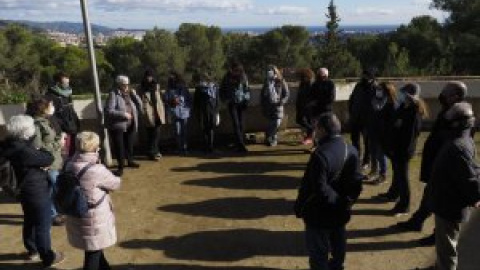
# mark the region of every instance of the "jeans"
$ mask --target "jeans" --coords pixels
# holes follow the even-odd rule
[[[112,140],[113,144],[113,148],[115,153],[118,165],[117,165],[119,170],[123,170],[125,165],[124,163],[125,157],[129,163],[133,162],[133,148],[135,133],[131,126],[125,133],[123,130],[110,130],[110,136]]]
[[[333,229],[321,229],[306,225],[306,243],[309,256],[310,270],[343,270],[346,253],[346,230],[344,226]],[[331,261],[327,260],[331,252]]]
[[[148,155],[154,157],[159,153],[159,148],[160,130],[160,126],[156,126],[152,127],[148,127],[146,128],[148,139]]]
[[[177,144],[177,149],[180,151],[186,151],[187,149],[187,137],[188,139],[187,125],[188,119],[175,119],[175,133]]]
[[[410,205],[410,192],[408,175],[409,169],[409,160],[400,160],[392,159],[393,176],[392,183],[387,193],[395,197],[399,196],[399,200],[396,206],[404,210],[408,210]]]
[[[460,234],[460,224],[462,223],[448,221],[442,218],[435,214],[435,240],[436,254],[437,256],[435,270],[456,270],[458,262],[458,254],[457,249],[458,241]]]
[[[55,193],[56,191],[56,183],[59,172],[58,170],[50,170],[48,171],[50,183],[51,184],[50,189],[50,197],[52,201],[51,208],[51,216],[52,218],[58,215],[58,213],[53,202]]]
[[[364,148],[363,155],[362,164],[369,164],[370,162],[370,152],[368,134],[366,128],[360,125],[356,124],[352,124],[351,127],[351,137],[352,145],[357,149],[358,153],[362,153],[361,149],[360,138],[362,135],[363,139]]]
[[[99,250],[97,251],[85,251],[85,255],[84,264],[83,270],[109,270],[111,269],[109,264],[104,255],[104,254],[103,250]]]
[[[38,252],[42,261],[44,266],[49,266],[55,258],[55,255],[51,248],[51,237],[50,233],[51,227],[51,201],[48,196],[46,200],[28,200],[22,199],[21,204],[24,215],[23,234],[23,241],[25,247],[29,253],[36,253]]]
[[[276,143],[278,139],[278,137],[277,133],[282,121],[282,119],[269,119],[269,121],[266,133],[266,140],[270,143]]]
[[[372,171],[374,172],[378,170],[379,175],[386,175],[387,167],[387,160],[380,143],[377,138],[373,139],[370,135],[369,145],[370,151],[370,156],[372,164]]]
[[[237,142],[237,146],[241,147],[245,147],[244,138],[243,116],[244,105],[232,103],[230,103],[229,106],[229,112],[231,116],[234,131]]]

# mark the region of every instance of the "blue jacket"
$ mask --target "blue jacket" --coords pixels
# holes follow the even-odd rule
[[[166,91],[164,99],[169,112],[174,119],[188,119],[190,116],[190,112],[192,104],[192,99],[188,89],[185,87],[177,87],[175,88],[171,88]]]

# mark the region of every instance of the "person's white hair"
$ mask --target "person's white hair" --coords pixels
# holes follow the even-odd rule
[[[119,75],[115,78],[117,79],[115,80],[118,85],[125,84],[129,84],[129,78],[127,76],[123,75]]]
[[[318,72],[319,74],[320,75],[326,77],[330,76],[329,75],[329,71],[328,69],[323,67],[324,68],[320,68]]]
[[[79,152],[84,152],[82,153],[91,152],[95,152],[99,149],[100,143],[100,139],[98,135],[94,132],[88,131],[84,131],[76,135],[76,146]]]
[[[6,127],[8,135],[9,136],[13,138],[25,140],[29,140],[31,138],[35,135],[35,130],[34,119],[30,116],[22,114],[20,115],[16,115],[11,117],[8,122]]]

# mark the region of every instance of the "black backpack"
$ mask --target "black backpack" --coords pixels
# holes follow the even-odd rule
[[[96,204],[89,204],[87,199],[80,185],[80,180],[87,170],[96,164],[89,163],[76,174],[72,171],[66,169],[66,164],[58,176],[56,186],[56,192],[54,198],[54,203],[57,210],[60,214],[81,218],[85,217],[89,210],[96,207],[102,203],[106,196],[106,193]]]

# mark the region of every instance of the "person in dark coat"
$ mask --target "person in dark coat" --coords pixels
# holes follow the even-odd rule
[[[116,79],[116,88],[110,92],[106,102],[105,109],[108,129],[113,143],[113,148],[116,152],[117,165],[118,169],[115,173],[118,176],[122,176],[125,165],[125,159],[127,159],[127,167],[133,168],[137,168],[141,167],[138,163],[134,162],[133,149],[136,135],[138,131],[139,119],[139,113],[142,109],[142,105],[141,100],[134,89],[131,89],[129,85],[129,77],[120,74]]]
[[[433,211],[435,215],[435,242],[437,258],[436,265],[436,270],[456,270],[458,257],[457,248],[461,224],[467,220],[469,216],[470,207],[475,207],[480,208],[480,177],[478,173],[479,167],[475,160],[476,151],[474,141],[471,136],[471,130],[476,122],[471,104],[464,102],[460,102],[454,104],[444,115],[448,128],[445,141],[434,162],[430,181],[432,198]]]
[[[195,89],[194,98],[194,109],[199,115],[203,130],[204,137],[205,151],[208,153],[212,153],[214,150],[214,132],[216,126],[218,126],[220,120],[219,115],[219,94],[218,87],[212,80],[208,73],[203,73],[200,77],[197,85]]]
[[[223,79],[220,88],[220,97],[222,101],[228,104],[228,108],[232,119],[233,128],[236,139],[236,150],[239,152],[248,152],[244,140],[244,133],[243,114],[247,107],[250,100],[250,91],[247,77],[242,65],[238,62],[233,62],[231,65],[229,70]]]
[[[309,98],[310,100],[307,105],[307,112],[314,117],[319,115],[325,112],[331,112],[333,108],[333,104],[336,96],[335,85],[333,81],[329,79],[329,72],[327,68],[320,68],[317,72],[316,81],[312,84]]]
[[[398,226],[403,229],[411,231],[421,231],[424,223],[427,218],[431,216],[432,212],[430,204],[430,190],[429,183],[431,176],[433,163],[446,138],[446,136],[448,129],[448,122],[445,118],[445,114],[454,104],[465,100],[468,91],[465,83],[454,81],[446,84],[438,98],[442,107],[434,123],[430,133],[426,140],[423,148],[420,175],[420,179],[425,185],[420,205],[416,212],[412,216],[408,221],[398,223]],[[420,245],[434,245],[434,236],[433,234],[420,240]]]
[[[142,109],[143,123],[147,130],[148,146],[148,159],[155,161],[162,157],[162,156],[159,150],[160,130],[161,125],[166,124],[164,103],[161,96],[159,83],[155,80],[153,70],[147,69],[144,74],[140,87],[139,96],[142,101]]]
[[[267,129],[265,133],[265,143],[269,146],[276,146],[278,142],[278,130],[284,116],[284,106],[287,102],[290,94],[288,86],[281,73],[276,66],[270,65],[267,70],[267,77],[261,92],[261,103],[263,114],[269,121]]]
[[[392,160],[393,178],[392,183],[387,193],[387,197],[396,198],[400,198],[391,212],[397,216],[408,213],[410,204],[409,171],[409,163],[415,152],[418,136],[420,135],[422,119],[427,114],[425,105],[419,96],[421,89],[418,84],[408,83],[399,90],[397,96],[397,102],[398,106],[393,112],[390,123],[388,135],[385,136],[385,151],[388,157]]]
[[[315,76],[314,72],[310,69],[301,69],[298,74],[300,81],[297,94],[296,103],[296,123],[301,126],[305,134],[302,140],[302,144],[307,145],[312,144],[313,140],[312,116],[308,112],[307,114],[306,106],[309,101],[311,92],[311,87],[313,80]]]
[[[48,89],[45,95],[47,99],[51,100],[53,102],[55,110],[54,116],[60,126],[62,131],[66,134],[65,140],[64,153],[65,156],[72,156],[75,152],[75,137],[80,128],[80,123],[78,115],[74,109],[72,95],[73,92],[70,86],[69,76],[62,72],[54,75],[55,85]]]
[[[391,122],[391,117],[394,110],[396,90],[392,83],[382,83],[381,85],[375,86],[375,93],[370,102],[371,110],[366,126],[367,130],[371,164],[371,170],[369,174],[369,180],[375,183],[381,183],[386,180],[387,164],[387,159],[384,150],[384,144],[386,135],[385,133],[388,128],[386,128]]]
[[[9,160],[12,165],[16,175],[20,189],[20,201],[24,215],[23,232],[23,239],[24,245],[27,250],[29,259],[35,261],[40,259],[45,267],[56,265],[60,263],[64,260],[64,256],[62,252],[54,252],[51,247],[51,237],[50,233],[51,227],[51,206],[50,187],[48,177],[48,169],[54,161],[54,157],[46,150],[39,150],[34,147],[32,143],[35,133],[34,121],[32,117],[25,115],[18,115],[10,118],[7,124],[7,130],[8,136],[2,147],[2,155]]]
[[[180,155],[187,155],[188,151],[188,118],[189,120],[192,104],[192,99],[188,88],[183,78],[178,72],[172,71],[169,76],[168,80],[167,89],[164,96],[164,100],[166,104],[167,110],[174,126],[175,133],[175,137],[177,144],[177,150]]]
[[[361,193],[363,176],[360,172],[360,166],[358,154],[354,147],[346,143],[340,134],[341,127],[338,118],[332,113],[325,113],[316,118],[316,129],[315,133],[318,138],[318,144],[311,156],[304,174],[295,204],[295,216],[302,218],[306,226],[306,240],[309,257],[310,269],[327,269],[336,270],[343,269],[346,252],[346,225],[349,221],[351,216],[351,207]],[[330,252],[332,257],[328,260]]]
[[[367,69],[363,71],[361,79],[355,86],[350,96],[348,101],[349,123],[351,135],[351,140],[354,147],[361,153],[363,153],[362,166],[364,170],[368,169],[370,162],[370,152],[368,142],[367,123],[372,112],[372,107],[370,106],[370,102],[375,94],[375,89],[377,84],[376,79],[376,71],[373,69]],[[363,137],[363,152],[360,142],[360,137]]]

